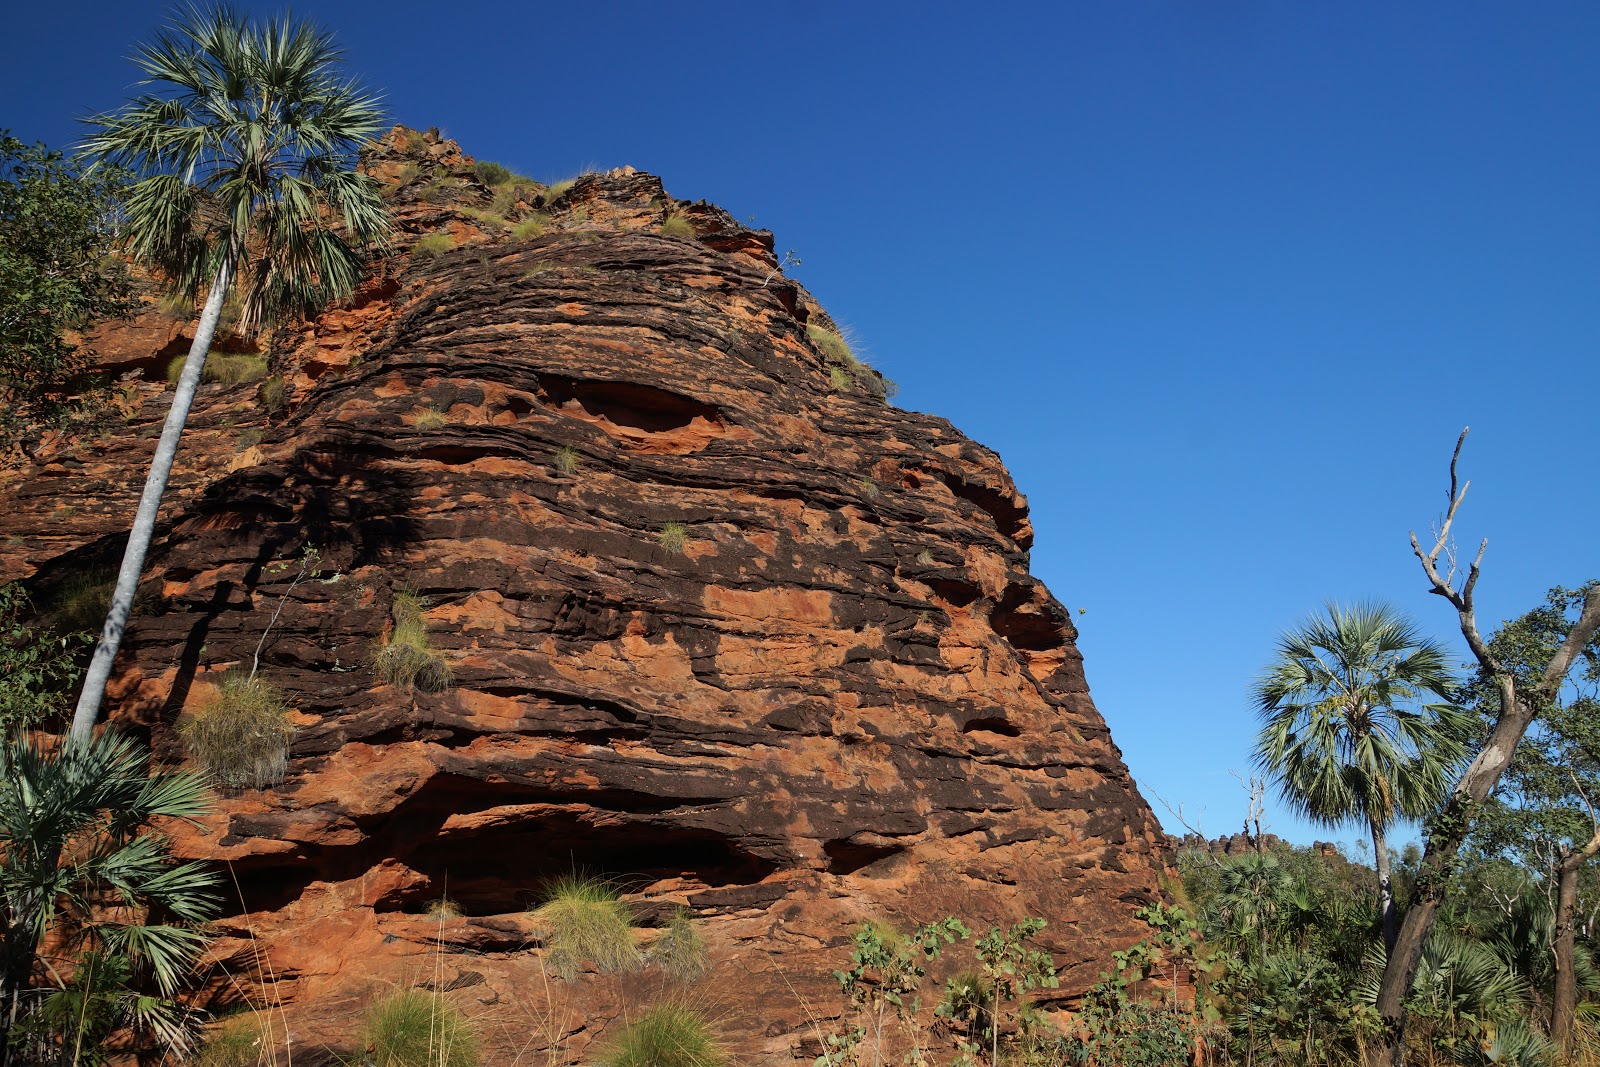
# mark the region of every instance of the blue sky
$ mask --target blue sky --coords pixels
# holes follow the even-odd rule
[[[545,179],[626,163],[662,175],[674,196],[709,199],[772,230],[805,261],[795,272],[901,387],[900,406],[937,413],[1000,452],[1034,506],[1034,570],[1076,610],[1091,688],[1143,790],[1172,830],[1162,797],[1212,834],[1238,830],[1255,723],[1247,692],[1279,632],[1332,598],[1387,597],[1459,649],[1453,612],[1426,587],[1406,540],[1442,510],[1448,453],[1461,427],[1472,425],[1462,472],[1474,482],[1460,525],[1464,543],[1490,538],[1478,599],[1486,627],[1532,606],[1549,586],[1600,577],[1600,507],[1592,476],[1600,307],[1600,8],[1590,3],[1283,4],[1243,0],[1059,4],[803,3],[420,4],[413,2],[299,4],[340,36],[352,66],[405,123],[440,126],[470,153]],[[165,20],[168,4],[28,4],[8,15],[9,63],[0,70],[0,126],[62,146],[81,135],[74,118],[125,100],[135,75],[124,56]],[[1269,804],[1270,828],[1295,840],[1360,835],[1311,829]]]

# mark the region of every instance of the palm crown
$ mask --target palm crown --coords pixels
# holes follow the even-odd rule
[[[244,289],[241,323],[251,329],[278,312],[303,313],[352,290],[360,277],[360,258],[354,246],[381,238],[390,227],[374,180],[354,170],[356,153],[383,123],[378,100],[338,74],[340,54],[330,35],[307,23],[280,19],[253,25],[232,11],[193,11],[187,22],[159,34],[132,57],[149,89],[120,109],[89,120],[98,130],[84,142],[89,153],[147,175],[133,186],[126,205],[125,231],[132,253],[162,269],[175,286],[193,296],[228,263],[238,270]]]
[[[1421,818],[1439,802],[1465,750],[1473,719],[1449,700],[1456,685],[1442,646],[1420,635],[1406,617],[1385,604],[1329,605],[1325,617],[1316,617],[1281,638],[1275,660],[1255,683],[1254,696],[1263,721],[1255,754],[1257,764],[1278,778],[1280,795],[1297,813],[1331,827],[1359,819],[1374,828],[1388,827],[1397,817]]]

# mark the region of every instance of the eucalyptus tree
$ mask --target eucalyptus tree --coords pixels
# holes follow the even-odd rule
[[[1600,852],[1600,686],[1600,635],[1578,651],[1578,663],[1563,688],[1548,694],[1494,794],[1485,803],[1472,835],[1484,852],[1514,855],[1553,892],[1553,922],[1549,946],[1554,964],[1549,1034],[1554,1043],[1569,1051],[1578,993],[1576,918],[1579,878],[1585,865]],[[1532,689],[1538,672],[1559,647],[1571,625],[1570,616],[1583,602],[1586,590],[1551,589],[1544,603],[1501,626],[1489,639],[1488,646],[1524,689]],[[1481,672],[1466,691],[1474,704],[1491,717],[1498,707],[1496,681]]]
[[[1384,604],[1327,605],[1325,617],[1314,617],[1281,637],[1275,659],[1255,683],[1254,698],[1263,721],[1254,756],[1259,767],[1276,779],[1281,797],[1292,809],[1314,822],[1332,828],[1359,822],[1371,835],[1378,876],[1378,893],[1386,947],[1393,946],[1396,928],[1387,833],[1398,818],[1421,818],[1438,806],[1464,754],[1472,719],[1448,699],[1458,684],[1442,646],[1420,634],[1406,617]]]
[[[1401,1067],[1405,1048],[1405,1004],[1436,917],[1450,883],[1452,867],[1479,811],[1511,764],[1530,725],[1555,701],[1568,675],[1600,630],[1600,584],[1592,584],[1563,614],[1557,640],[1546,659],[1530,661],[1527,672],[1516,671],[1490,645],[1478,625],[1474,596],[1488,542],[1484,539],[1463,574],[1456,553],[1452,530],[1471,482],[1459,483],[1457,469],[1467,430],[1462,431],[1451,458],[1447,509],[1427,549],[1413,532],[1410,543],[1433,591],[1453,607],[1466,644],[1491,690],[1491,720],[1486,735],[1456,781],[1440,812],[1431,820],[1416,885],[1393,948],[1386,961],[1375,1005],[1383,1023],[1379,1039],[1381,1058]]]
[[[127,249],[157,270],[176,292],[204,302],[134,520],[112,600],[73,718],[74,743],[87,739],[94,726],[155,529],[161,499],[225,300],[236,287],[241,291],[240,328],[252,331],[276,316],[309,313],[326,301],[352,292],[362,273],[361,245],[381,240],[391,227],[375,181],[355,168],[359,147],[378,132],[383,118],[376,98],[341,74],[342,54],[329,34],[309,23],[285,18],[256,22],[225,8],[194,10],[133,54],[146,90],[118,110],[94,117],[84,147],[91,157],[140,174],[126,197],[124,232]]]

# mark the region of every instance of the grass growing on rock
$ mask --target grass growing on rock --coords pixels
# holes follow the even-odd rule
[[[519,240],[527,240],[541,235],[546,232],[550,217],[541,212],[534,212],[514,225],[512,229],[513,236]]]
[[[728,1062],[727,1052],[703,1015],[681,1003],[670,1002],[651,1007],[641,1016],[624,1027],[608,1044],[600,1059],[602,1067],[724,1067]]]
[[[554,454],[554,466],[557,472],[565,476],[570,476],[576,473],[580,465],[581,459],[579,452],[571,446],[560,446]]]
[[[197,1067],[262,1067],[273,1062],[271,1024],[258,1012],[244,1012],[227,1018],[208,1031],[202,1045],[190,1062]]]
[[[673,216],[666,219],[660,227],[660,232],[664,235],[674,237],[692,239],[698,236],[692,224],[686,219],[680,216]]]
[[[441,428],[448,424],[448,416],[436,408],[430,407],[424,409],[416,414],[413,425],[417,430],[433,430]]]
[[[289,719],[292,709],[283,693],[259,677],[231,675],[222,679],[215,696],[178,724],[178,732],[188,753],[223,786],[234,788],[263,788],[281,781],[286,773],[289,747],[294,731]]]
[[[467,1017],[438,994],[403,988],[371,1004],[367,1010],[360,1036],[366,1058],[356,1061],[376,1067],[477,1067],[481,1062],[476,1035]]]
[[[530,914],[546,926],[547,964],[569,979],[575,975],[582,960],[589,960],[602,972],[636,971],[643,963],[643,957],[634,940],[633,915],[613,885],[601,879],[575,874],[556,879],[545,886],[543,902]]]
[[[258,398],[267,412],[275,414],[282,411],[287,405],[287,387],[284,378],[280,375],[273,375],[263,380],[258,390]]]
[[[422,236],[412,247],[412,260],[426,260],[434,258],[455,248],[457,243],[454,237],[446,233],[434,233]]]
[[[267,376],[268,370],[267,360],[264,356],[251,354],[232,354],[213,352],[207,356],[201,372],[201,380],[205,382],[235,385],[261,380]],[[169,362],[166,373],[167,381],[177,383],[187,363],[187,355],[179,355]]]
[[[681,554],[685,552],[689,537],[689,530],[685,523],[673,521],[663,525],[657,536],[658,541],[662,548],[673,554]]]
[[[117,579],[117,570],[109,567],[96,567],[77,573],[56,590],[45,602],[47,613],[62,634],[99,633],[109,610]],[[158,601],[153,585],[142,585],[136,590],[131,616],[148,614]]]
[[[808,324],[807,336],[829,365],[829,379],[834,389],[841,391],[859,389],[878,399],[886,399],[897,391],[895,384],[855,355],[848,340],[840,333],[817,324]]]
[[[443,656],[432,645],[423,615],[426,605],[425,600],[415,592],[403,590],[395,594],[391,610],[393,626],[374,658],[374,670],[385,683],[405,691],[439,692],[449,687],[453,679],[450,669]]]
[[[678,907],[664,931],[650,947],[650,958],[677,981],[692,981],[704,975],[708,965],[708,952],[703,939],[693,924],[692,915],[687,908]]]

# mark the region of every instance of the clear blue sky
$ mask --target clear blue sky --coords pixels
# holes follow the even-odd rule
[[[1243,0],[1061,4],[799,3],[424,4],[397,2],[298,5],[338,33],[355,71],[385,94],[397,120],[441,127],[471,153],[545,179],[624,163],[661,174],[674,196],[709,199],[772,230],[805,261],[795,272],[901,386],[900,405],[940,414],[1001,453],[1034,506],[1035,570],[1080,617],[1090,686],[1147,797],[1169,799],[1214,834],[1238,829],[1254,723],[1246,692],[1279,632],[1331,598],[1389,597],[1460,648],[1449,606],[1429,595],[1405,538],[1440,512],[1449,450],[1463,424],[1473,426],[1462,467],[1474,483],[1460,528],[1468,544],[1490,537],[1479,601],[1486,626],[1525,610],[1550,586],[1600,576],[1600,509],[1593,472],[1600,304],[1600,7],[1592,3],[1285,4]],[[74,118],[125,100],[135,73],[123,57],[165,19],[164,3],[19,4],[7,18],[8,62],[0,71],[0,126],[62,146],[81,135]],[[1271,806],[1270,826],[1295,840],[1360,835],[1311,830]]]

